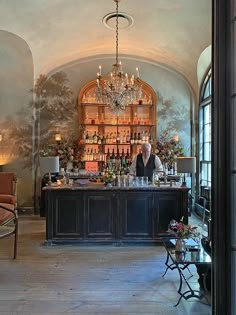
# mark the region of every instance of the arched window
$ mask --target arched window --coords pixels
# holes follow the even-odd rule
[[[211,142],[212,120],[211,114],[212,100],[212,81],[211,70],[210,68],[203,80],[203,82],[200,91],[199,116],[199,194],[198,203],[204,212],[204,218],[206,212],[204,211],[210,212],[210,205],[211,183],[211,155],[212,157],[211,148]]]

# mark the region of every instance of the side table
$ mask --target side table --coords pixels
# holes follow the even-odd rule
[[[167,255],[165,263],[166,267],[163,277],[165,276],[168,270],[173,270],[177,269],[179,276],[179,286],[177,291],[180,296],[177,302],[174,306],[178,306],[182,298],[186,300],[193,297],[200,299],[202,299],[205,292],[201,292],[200,290],[196,290],[192,288],[188,280],[190,279],[186,277],[185,272],[183,271],[187,269],[190,274],[191,278],[193,275],[188,267],[193,264],[197,266],[204,264],[210,268],[211,266],[211,258],[200,245],[200,248],[196,247],[187,247],[186,252],[180,253],[175,251],[175,243],[176,239],[172,237],[162,237],[161,240],[166,250]],[[188,287],[184,291],[184,283]],[[203,289],[206,291],[206,288]]]

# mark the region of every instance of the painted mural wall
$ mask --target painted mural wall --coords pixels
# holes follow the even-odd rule
[[[27,44],[24,40],[13,34],[5,31],[0,31],[0,95],[0,132],[1,136],[0,149],[0,164],[4,171],[12,171],[16,173],[18,178],[18,199],[19,205],[24,205],[28,206],[32,205],[32,197],[33,193],[32,180],[32,133],[33,127],[32,110],[33,92],[32,94],[33,82],[33,62],[31,52]]]
[[[0,81],[4,83],[0,84],[0,107],[1,111],[0,124],[0,133],[2,137],[0,144],[0,160],[4,171],[15,171],[18,178],[18,207],[30,207],[35,206],[35,191],[40,189],[39,182],[41,176],[38,161],[39,154],[55,149],[55,134],[60,133],[67,148],[73,148],[77,142],[78,128],[78,109],[76,100],[82,86],[95,77],[89,75],[89,71],[96,73],[96,66],[100,61],[91,61],[65,66],[62,71],[56,71],[47,76],[42,75],[37,78],[35,86],[33,83],[33,62],[31,53],[25,41],[9,33],[0,31]],[[152,86],[158,96],[157,105],[157,138],[167,129],[174,136],[178,136],[185,147],[185,155],[190,155],[192,138],[191,129],[193,124],[192,117],[193,99],[191,90],[186,82],[176,73],[149,63],[141,62],[142,79]],[[129,65],[135,69],[136,61],[129,60]],[[70,153],[61,151],[61,155]],[[37,182],[37,190],[34,189]],[[74,150],[74,154],[79,153]]]

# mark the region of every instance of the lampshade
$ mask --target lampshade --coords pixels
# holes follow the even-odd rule
[[[58,173],[59,171],[59,158],[58,156],[55,156],[51,157],[40,157],[40,171],[43,176],[46,173]]]
[[[55,134],[55,141],[61,141],[61,135],[62,134],[59,133]]]
[[[177,172],[180,173],[195,173],[196,171],[196,157],[177,157]]]

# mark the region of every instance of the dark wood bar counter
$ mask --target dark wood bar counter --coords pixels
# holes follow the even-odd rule
[[[160,237],[165,236],[168,225],[171,219],[179,219],[183,216],[186,224],[188,220],[188,194],[189,188],[184,188],[176,186],[172,187],[168,185],[157,187],[152,185],[144,187],[107,187],[100,183],[98,184],[92,184],[85,187],[77,185],[52,187],[50,186],[43,188],[45,193],[46,203],[46,244],[50,245],[56,243],[60,244],[73,243],[93,244],[98,243],[120,244],[124,243],[153,244],[160,242]]]

